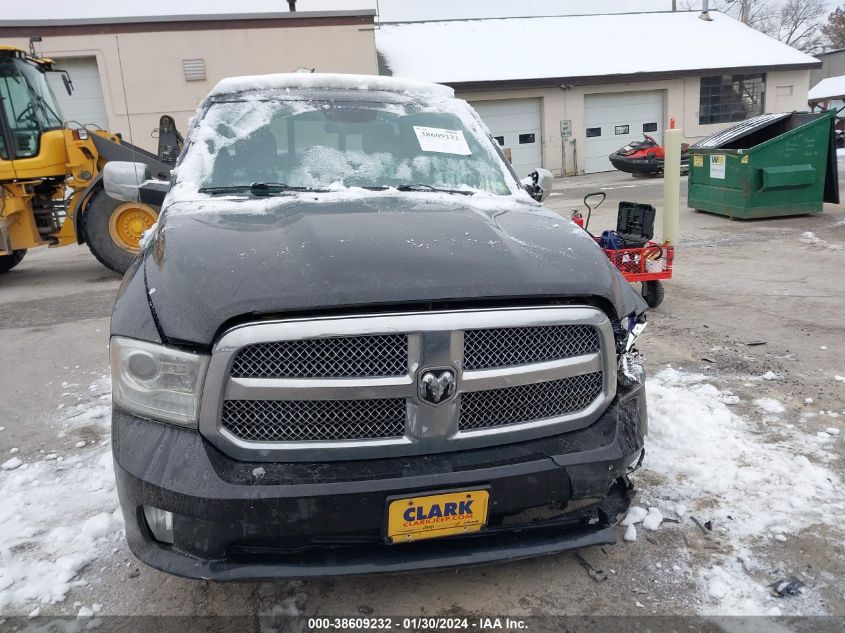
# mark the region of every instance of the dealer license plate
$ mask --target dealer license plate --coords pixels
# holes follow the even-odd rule
[[[453,535],[470,533],[480,531],[487,523],[489,491],[481,489],[393,499],[389,499],[388,508],[387,540],[392,543],[410,542]]]

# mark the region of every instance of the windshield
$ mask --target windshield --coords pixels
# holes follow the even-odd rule
[[[445,109],[416,103],[403,104],[325,100],[291,101],[254,99],[212,103],[190,136],[190,146],[178,170],[179,180],[207,193],[232,193],[235,189],[257,183],[269,184],[260,193],[287,191],[291,189],[323,190],[341,187],[390,188],[425,191],[440,190],[466,194],[481,192],[506,195],[511,193],[504,166],[486,136],[465,105],[456,100],[449,101]]]
[[[14,146],[14,154],[18,157],[27,157],[37,155],[40,136],[46,130],[62,128],[63,122],[55,98],[43,73],[31,64],[19,59],[9,58],[0,58],[0,99],[11,133]]]

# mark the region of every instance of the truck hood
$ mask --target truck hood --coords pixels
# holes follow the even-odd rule
[[[147,291],[162,334],[169,341],[210,347],[219,330],[238,318],[344,308],[352,309],[438,301],[578,297],[599,298],[620,317],[646,309],[644,303],[585,232],[566,219],[537,205],[508,198],[425,194],[391,195],[378,192],[354,198],[322,194],[243,201],[228,199],[172,203],[162,215],[154,240],[144,250]]]

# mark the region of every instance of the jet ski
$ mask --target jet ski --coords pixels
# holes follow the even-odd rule
[[[618,170],[636,175],[659,175],[663,173],[664,157],[664,148],[651,136],[644,134],[644,140],[631,142],[609,156],[610,163]],[[689,144],[684,143],[681,147],[681,173],[687,173],[689,169]]]

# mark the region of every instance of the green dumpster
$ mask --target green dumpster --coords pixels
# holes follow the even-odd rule
[[[839,203],[837,160],[833,127],[835,111],[821,113],[797,112],[763,115],[752,118],[690,146],[688,193],[688,206],[694,209],[728,216],[734,219],[743,219],[816,213],[822,212],[823,202]]]

